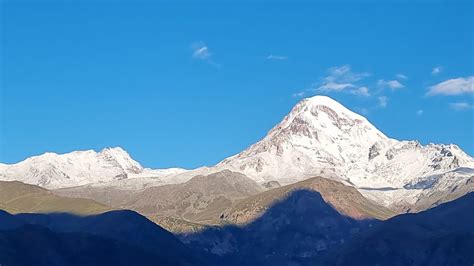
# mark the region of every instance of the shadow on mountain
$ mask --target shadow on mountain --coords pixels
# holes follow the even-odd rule
[[[269,207],[260,217],[245,225],[209,228],[197,233],[179,235],[184,244],[173,235],[142,216],[132,211],[113,211],[98,215],[83,217],[60,213],[46,214],[23,214],[13,215],[0,210],[0,262],[2,266],[9,265],[247,265],[439,265],[474,265],[474,192],[456,200],[420,213],[399,215],[383,222],[376,220],[357,220],[341,214],[325,201],[317,191],[301,189],[292,192],[286,197]]]
[[[329,255],[326,264],[333,265],[461,265],[474,266],[474,191],[458,199],[420,213],[399,215],[386,221],[355,238],[344,245],[338,250]]]
[[[113,211],[98,215],[82,217],[63,213],[43,214],[21,214],[13,215],[0,211],[0,262],[2,266],[9,265],[206,265],[203,258],[188,248],[173,235],[142,216],[132,211]]]
[[[261,216],[252,222],[244,226],[227,226],[219,228],[210,228],[197,233],[179,235],[181,240],[193,249],[219,255],[218,265],[297,265],[314,264],[314,258],[320,258],[330,251],[339,248],[350,239],[380,222],[376,220],[356,220],[341,214],[323,200],[322,196],[317,192],[307,189],[299,189],[291,193],[285,198],[279,201],[272,206]]]

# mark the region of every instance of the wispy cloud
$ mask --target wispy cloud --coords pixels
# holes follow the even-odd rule
[[[397,79],[404,80],[408,79],[408,77],[406,75],[402,74],[397,74],[396,77]]]
[[[370,75],[367,73],[358,73],[352,71],[349,65],[344,65],[342,66],[329,68],[327,72],[328,74],[327,76],[323,77],[321,82],[314,84],[315,89],[321,91],[339,91],[343,90],[358,87],[354,83]]]
[[[440,66],[436,66],[438,67],[434,67],[431,72],[432,75],[436,75],[442,72],[443,68]]]
[[[399,89],[404,87],[405,86],[398,81],[396,80],[387,80],[380,79],[379,81],[378,79],[377,85],[381,88],[389,88],[393,90]]]
[[[332,67],[328,69],[328,75],[323,79],[327,82],[342,82],[340,83],[349,82],[355,82],[369,76],[371,74],[365,73],[352,72],[350,65],[344,65],[342,66],[336,67]]]
[[[427,93],[428,96],[439,95],[456,95],[474,93],[474,76],[470,76],[470,77],[451,79],[437,84],[430,87]]]
[[[269,60],[287,60],[288,58],[288,56],[278,55],[271,54],[267,56],[266,59]]]
[[[332,82],[328,82],[319,86],[317,89],[321,91],[340,91],[348,88],[352,88],[356,86],[350,83],[340,83]]]
[[[313,83],[310,88],[304,90],[300,92],[293,94],[293,97],[301,98],[309,94],[313,94],[317,92],[334,92],[347,91],[352,94],[364,96],[370,96],[369,89],[364,86],[357,85],[357,82],[370,75],[371,74],[365,73],[352,72],[350,65],[342,65],[344,66],[332,67],[327,70],[327,75],[320,78],[318,82]]]
[[[458,102],[454,103],[450,103],[449,105],[451,109],[458,111],[468,110],[473,109],[473,106],[470,104],[466,102]]]
[[[211,53],[208,47],[202,42],[197,42],[192,45],[193,52],[192,57],[198,59],[205,60],[211,57]]]
[[[368,97],[370,96],[369,89],[367,87],[363,86],[361,87],[360,87],[356,89],[351,90],[350,93],[352,93],[352,94],[361,96]]]
[[[423,115],[424,111],[425,110],[420,109],[416,111],[416,114],[419,116]]]
[[[386,107],[388,102],[388,98],[385,96],[380,96],[379,98],[378,96],[379,107],[385,108]]]
[[[208,46],[203,42],[196,42],[191,45],[192,51],[192,56],[194,59],[201,60],[205,61],[212,65],[216,67],[220,67],[221,65],[212,60],[213,55],[210,50]]]

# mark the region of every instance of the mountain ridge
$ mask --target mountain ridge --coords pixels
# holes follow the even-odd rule
[[[197,175],[207,175],[227,169],[244,175],[264,186],[270,182],[287,185],[315,176],[321,176],[339,181],[355,187],[366,197],[379,202],[386,206],[404,210],[438,191],[448,195],[450,190],[457,186],[465,187],[460,194],[471,191],[470,186],[466,186],[467,182],[474,175],[469,171],[457,171],[461,169],[474,169],[474,159],[454,144],[445,145],[435,144],[422,145],[416,141],[400,141],[387,137],[364,117],[351,111],[336,101],[326,96],[315,96],[300,101],[280,123],[273,127],[265,137],[240,153],[223,160],[215,166],[186,170],[177,168],[165,169],[145,169],[121,148],[105,149],[100,152],[89,151],[72,153],[61,155],[48,154],[38,157],[34,157],[13,165],[3,165],[0,169],[0,180],[17,180],[50,188],[61,188],[85,185],[89,186],[118,187],[129,190],[140,190],[145,188],[170,184],[184,183]],[[74,155],[76,159],[67,158]],[[422,203],[427,206],[433,203]]]

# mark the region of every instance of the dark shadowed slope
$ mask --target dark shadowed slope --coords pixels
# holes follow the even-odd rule
[[[137,213],[130,211],[112,211],[103,214],[83,217],[66,214],[25,214],[11,215],[2,211],[0,218],[0,262],[5,266],[8,261],[15,265],[200,265],[204,264],[201,258],[183,244],[173,235]],[[35,257],[29,257],[24,257],[25,253]]]
[[[181,239],[193,248],[207,251],[220,256],[222,265],[281,265],[298,265],[311,262],[310,258],[319,258],[329,251],[336,249],[349,239],[370,226],[379,222],[375,220],[362,221],[354,219],[341,214],[330,205],[326,203],[319,193],[308,189],[300,189],[292,191],[268,208],[265,213],[254,221],[242,227],[230,226],[219,228],[210,228],[199,233],[182,235]]]
[[[388,220],[343,246],[341,250],[331,255],[332,259],[328,261],[338,265],[463,265],[470,266],[474,265],[474,193],[470,193],[454,201],[446,203],[432,209],[419,213],[401,215]]]
[[[132,245],[88,234],[80,233],[57,233],[43,227],[35,225],[26,225],[7,231],[0,231],[0,261],[2,265],[9,266],[29,265],[33,266],[92,265],[172,265],[177,261],[151,253]]]

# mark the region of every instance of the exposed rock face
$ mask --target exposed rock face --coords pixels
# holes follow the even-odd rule
[[[271,189],[279,187],[281,187],[281,184],[277,181],[269,181],[267,182],[262,184],[262,186],[266,188],[267,189]]]

